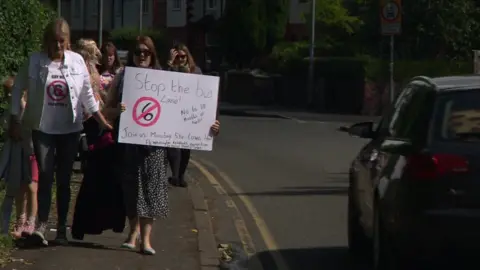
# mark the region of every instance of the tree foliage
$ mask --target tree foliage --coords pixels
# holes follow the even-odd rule
[[[479,1],[473,0],[420,0],[416,1],[402,1],[402,34],[396,37],[396,57],[415,59],[443,58],[454,59],[470,58],[472,49],[480,48],[480,41],[478,37],[480,33],[480,16]],[[364,20],[365,24],[360,34],[359,45],[366,45],[370,51],[388,51],[388,42],[383,42],[382,48],[377,47],[385,40],[380,33],[380,17],[379,2],[375,0],[361,0],[360,9],[358,9],[359,16]]]
[[[43,35],[43,30],[47,23],[55,17],[55,13],[37,0],[0,0],[0,77],[8,75],[17,71],[19,67],[25,60],[29,54],[40,49]]]
[[[270,54],[273,50],[275,55],[282,55],[282,49],[287,50],[286,54],[289,58],[294,50],[299,52],[298,48],[305,48],[304,43],[297,44],[295,49],[289,50],[287,43],[277,48],[276,45],[284,41],[285,33],[290,13],[290,0],[266,0],[262,1],[246,0],[229,0],[227,5],[225,14],[220,23],[220,33],[223,49],[228,61],[232,63],[242,63],[247,64],[257,56]],[[362,23],[358,17],[351,15],[349,11],[343,4],[343,0],[316,0],[316,11],[315,15],[316,27],[316,44],[318,50],[330,50],[337,47],[341,47],[356,31]],[[311,24],[311,15],[307,13],[305,17],[308,28]]]
[[[358,28],[363,23],[357,16],[353,16],[350,12],[348,8],[344,5],[344,1],[340,0],[316,0],[315,16],[317,29],[320,31],[339,30],[349,34],[353,34]]]
[[[284,39],[286,28],[289,18],[289,0],[265,0],[261,1],[264,5],[265,15],[266,37],[266,50],[268,51],[272,49],[278,42]]]
[[[255,55],[264,50],[266,43],[266,28],[264,23],[264,10],[261,1],[253,0],[229,0],[222,18],[218,29],[221,43],[223,50],[228,62],[243,65],[248,64]]]
[[[474,45],[479,44],[478,39],[480,33],[479,22],[480,11],[474,0],[451,0],[447,1],[437,0],[424,0],[413,2],[406,2],[404,8],[404,37],[408,42],[412,42],[416,46],[403,48],[406,54],[414,55],[416,50],[426,54],[431,57],[447,57],[454,58],[469,55]]]
[[[163,59],[169,51],[170,48],[166,47],[165,36],[163,32],[158,30],[150,29],[143,29],[141,32],[138,28],[132,27],[127,27],[123,28],[117,28],[110,32],[110,39],[115,45],[119,50],[128,50],[132,49],[132,46],[135,46],[136,38],[140,35],[145,35],[150,37],[153,41],[158,55],[161,61],[166,59]]]

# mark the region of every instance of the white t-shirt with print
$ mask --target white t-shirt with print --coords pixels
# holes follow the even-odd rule
[[[45,86],[44,106],[39,129],[41,131],[48,134],[66,134],[81,131],[83,127],[81,121],[77,121],[73,122],[73,115],[71,105],[69,92],[67,83],[60,69],[62,64],[61,62],[52,62],[48,66],[48,75]]]

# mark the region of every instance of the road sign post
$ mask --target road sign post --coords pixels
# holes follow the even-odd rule
[[[393,103],[395,97],[394,90],[395,86],[394,77],[394,52],[395,40],[394,35],[401,35],[402,13],[402,9],[401,0],[380,0],[380,7],[381,29],[383,35],[390,36],[390,61],[389,65],[390,79],[390,101]]]

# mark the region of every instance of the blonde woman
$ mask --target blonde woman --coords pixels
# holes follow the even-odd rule
[[[90,80],[93,92],[95,96],[100,103],[100,107],[103,107],[104,103],[104,99],[102,99],[100,91],[103,90],[100,82],[100,75],[97,69],[97,67],[102,56],[100,51],[97,46],[95,41],[91,39],[81,39],[76,42],[75,51],[82,56],[85,62],[88,71],[90,75]]]
[[[45,236],[51,206],[52,192],[52,186],[55,175],[56,184],[57,214],[58,214],[56,239],[59,244],[67,244],[66,223],[70,200],[70,183],[73,165],[77,151],[80,133],[82,129],[84,111],[93,116],[104,129],[112,129],[111,125],[106,121],[99,108],[99,104],[95,98],[91,85],[89,73],[84,60],[80,54],[70,51],[70,29],[68,24],[64,19],[60,18],[49,23],[45,28],[43,42],[43,50],[32,54],[17,74],[12,91],[10,134],[13,139],[21,140],[21,123],[32,130],[32,136],[34,151],[39,166],[38,203],[38,222],[33,236],[37,237],[44,245],[48,245]],[[22,119],[20,120],[22,89],[27,89],[27,106]]]
[[[83,160],[85,164],[83,181],[77,197],[73,222],[72,227],[72,236],[74,239],[83,240],[85,234],[100,234],[105,230],[111,229],[115,232],[122,233],[125,225],[125,208],[123,207],[123,200],[121,184],[115,174],[116,159],[112,158],[116,156],[116,146],[112,132],[102,130],[100,125],[91,117],[84,122],[84,130],[88,147]],[[82,39],[77,42],[76,47],[77,52],[83,56],[90,74],[93,89],[100,101],[102,110],[106,110],[103,105],[105,96],[99,73],[96,68],[102,56],[94,40]]]

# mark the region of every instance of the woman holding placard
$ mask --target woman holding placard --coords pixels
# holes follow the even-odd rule
[[[172,172],[172,176],[168,180],[171,185],[177,186],[186,187],[187,183],[184,178],[185,173],[190,159],[190,149],[168,148],[168,158],[170,166]],[[186,45],[182,44],[176,44],[170,51],[170,59],[168,62],[168,70],[178,72],[202,74],[201,70],[195,63],[194,59]],[[212,125],[211,130],[213,135],[218,135],[220,126],[220,122],[218,120]]]
[[[143,254],[150,255],[155,255],[155,250],[151,247],[150,237],[154,218],[162,218],[167,216],[169,211],[168,202],[167,161],[165,148],[159,147],[128,144],[116,144],[120,151],[118,155],[120,159],[118,168],[122,168],[121,178],[127,215],[129,219],[130,229],[129,235],[125,242],[122,244],[122,248],[135,250],[139,232],[141,235],[141,245],[140,250]],[[139,36],[137,40],[135,48],[129,51],[127,65],[142,68],[161,69],[157,59],[155,47],[151,38],[147,36]],[[115,122],[118,130],[120,114],[127,109],[125,104],[121,103],[122,97],[124,74],[122,70],[114,79],[108,91],[107,104],[107,108],[116,108],[115,113],[109,113],[109,119]]]

